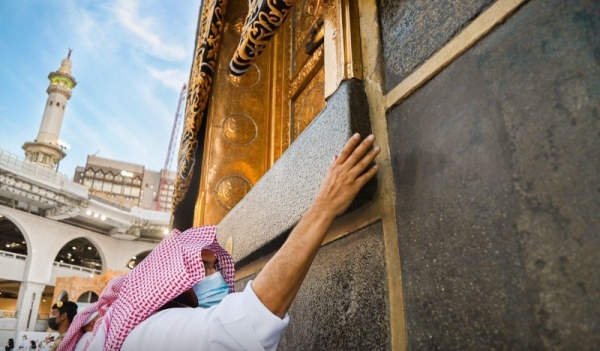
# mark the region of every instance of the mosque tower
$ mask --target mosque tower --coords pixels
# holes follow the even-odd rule
[[[70,99],[72,90],[77,83],[73,76],[71,71],[72,63],[70,59],[72,49],[69,49],[68,57],[62,60],[61,66],[58,70],[49,74],[50,84],[47,89],[48,97],[44,112],[42,121],[37,138],[32,142],[27,142],[21,147],[25,150],[26,158],[32,162],[48,166],[54,169],[58,169],[58,163],[67,155],[63,150],[69,147],[58,140],[67,102]]]

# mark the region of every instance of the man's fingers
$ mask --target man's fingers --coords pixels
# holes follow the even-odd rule
[[[340,153],[336,163],[339,164],[343,164],[353,152],[360,141],[360,135],[359,133],[355,133],[348,141]]]
[[[371,134],[362,141],[354,150],[351,155],[347,158],[346,164],[352,168],[353,167],[360,162],[360,161],[372,146],[375,140],[375,136]]]
[[[361,160],[352,168],[350,172],[356,176],[354,177],[358,177],[360,175],[369,167],[381,150],[379,146],[375,146],[367,155],[363,156]]]
[[[366,172],[359,177],[357,179],[355,183],[360,188],[361,188],[377,173],[378,169],[378,165],[374,165]]]

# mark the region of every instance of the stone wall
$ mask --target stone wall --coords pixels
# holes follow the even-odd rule
[[[592,0],[531,0],[505,22],[400,105],[388,111],[389,134],[397,196],[397,218],[409,350],[476,349],[528,349],[593,350],[600,342],[600,274],[597,270],[600,245],[600,3]],[[408,51],[386,52],[386,61],[419,61],[424,55],[408,46]],[[415,1],[397,2],[398,13],[408,16]],[[384,40],[396,30],[396,25],[382,17]],[[439,10],[426,8],[419,16],[437,19]],[[411,29],[425,35],[433,30],[416,24]],[[473,1],[471,12],[476,12],[485,1]],[[387,64],[386,72],[396,72],[395,65]]]
[[[292,321],[284,332],[278,350],[382,350],[389,349],[389,315],[387,305],[387,284],[383,251],[383,231],[380,223],[375,223],[344,238],[333,242],[321,248],[289,312]],[[236,291],[242,291],[248,281],[253,279],[254,275],[236,282]]]
[[[404,79],[417,67],[430,57],[452,38],[466,25],[495,0],[455,0],[451,1],[407,0],[402,1],[390,0],[378,0],[383,48],[383,58],[385,62],[385,89],[389,91]]]

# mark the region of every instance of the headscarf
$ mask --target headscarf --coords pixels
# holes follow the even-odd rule
[[[154,250],[127,275],[114,278],[106,287],[96,303],[89,306],[79,314],[75,318],[57,351],[73,351],[83,334],[82,329],[92,313],[98,311],[100,316],[94,327],[94,337],[103,324],[106,329],[104,350],[118,351],[129,334],[132,330],[166,303],[183,293],[206,276],[201,255],[203,248],[212,251],[218,259],[220,271],[230,288],[230,293],[234,293],[234,263],[231,255],[216,242],[216,226],[203,226],[189,229],[183,232],[175,230],[160,242]],[[93,338],[86,343],[86,351]],[[110,309],[110,314],[105,316]]]
[[[104,314],[117,298],[120,290],[125,280],[125,276],[120,276],[114,278],[106,285],[97,302],[92,303],[82,311],[76,315],[68,330],[59,346],[58,346],[57,351],[62,350],[75,350],[77,344],[84,334],[83,327],[87,324],[90,317],[97,312],[104,311]]]

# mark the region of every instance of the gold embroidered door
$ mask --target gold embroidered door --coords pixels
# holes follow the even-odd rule
[[[229,0],[225,14],[218,58],[207,115],[207,127],[204,143],[204,150],[202,162],[199,190],[194,213],[194,225],[218,224],[259,180],[289,146],[308,126],[325,106],[324,84],[323,7],[320,1],[310,0],[298,1],[281,31],[273,38],[267,48],[244,75],[238,77],[231,74],[228,68],[229,61],[238,45],[248,10],[247,0]]]

